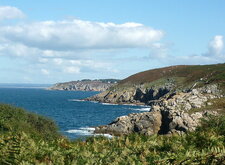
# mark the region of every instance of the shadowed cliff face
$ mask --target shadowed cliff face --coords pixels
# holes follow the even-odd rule
[[[180,92],[174,93],[170,95],[164,95],[160,99],[151,101],[151,108],[150,112],[138,113],[129,114],[128,116],[123,116],[119,117],[112,122],[108,125],[96,127],[95,133],[108,133],[116,135],[136,133],[147,135],[158,134],[169,134],[176,133],[180,134],[189,131],[193,131],[199,124],[201,118],[206,117],[211,114],[216,115],[221,112],[225,111],[225,105],[220,109],[207,109],[207,105],[214,105],[210,101],[214,99],[224,100],[224,96],[221,90],[219,90],[217,85],[213,84],[215,85],[210,85],[199,88],[192,89],[188,91],[184,92]],[[193,111],[193,109],[197,109],[199,111]]]
[[[146,104],[151,106],[150,112],[136,114],[132,114],[118,118],[108,125],[96,127],[96,133],[124,134],[137,133],[148,135],[155,134],[161,134],[182,133],[195,130],[200,122],[200,119],[206,117],[210,114],[225,114],[225,104],[217,108],[219,104],[224,103],[225,89],[225,64],[218,64],[216,65],[188,66],[175,66],[151,70],[135,74],[123,80],[117,85],[110,88],[108,90],[97,95],[86,99],[87,100],[120,104]],[[218,101],[217,103],[214,99]]]
[[[147,71],[135,74],[125,79],[120,81],[117,85],[111,87],[106,91],[102,93],[92,97],[86,99],[86,100],[104,102],[108,103],[125,104],[144,104],[151,105],[152,101],[162,98],[166,95],[170,95],[175,92],[187,91],[196,88],[211,84],[218,84],[225,92],[225,64],[219,64],[215,65],[208,65],[184,66],[175,66],[157,69]]]
[[[172,83],[171,86],[164,86],[157,88],[158,87],[147,88],[145,89],[141,87],[137,87],[132,89],[126,89],[122,90],[118,89],[119,90],[113,90],[107,91],[86,99],[86,100],[90,101],[94,101],[110,103],[123,104],[151,104],[149,103],[153,100],[156,100],[162,97],[167,94],[172,90],[174,89]]]

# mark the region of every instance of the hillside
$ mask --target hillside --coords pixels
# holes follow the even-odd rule
[[[206,85],[213,84],[218,84],[220,89],[225,90],[225,64],[218,64],[214,65],[187,65],[173,66],[162,68],[150,70],[138,73],[131,76],[119,82],[118,85],[112,87],[108,90],[87,100],[90,100],[102,102],[122,104],[149,104],[151,100],[156,100],[162,97],[167,94],[177,91],[187,91],[193,88],[201,87]]]
[[[150,136],[145,136],[137,134],[133,134],[128,136],[122,136],[110,139],[103,137],[93,137],[83,140],[70,141],[57,135],[55,137],[55,126],[52,121],[48,120],[41,116],[39,116],[29,113],[22,109],[6,105],[0,105],[0,119],[1,123],[0,138],[0,164],[4,165],[7,164],[13,165],[36,164],[48,165],[52,164],[63,165],[85,165],[83,164],[92,165],[117,165],[122,164],[126,165],[135,164],[194,164],[198,165],[203,164],[211,164],[220,165],[225,163],[224,134],[225,136],[225,120],[224,116],[217,117],[213,116],[209,117],[201,122],[202,126],[198,127],[195,132],[189,132],[181,136],[160,136],[156,135]],[[49,139],[45,138],[52,137]]]
[[[17,135],[22,133],[28,134],[34,139],[44,138],[47,140],[51,140],[61,136],[58,134],[58,129],[57,127],[53,121],[47,118],[27,111],[21,108],[19,108],[4,104],[0,104],[0,135]]]
[[[117,85],[112,87],[107,91],[101,93],[86,100],[120,104],[146,104],[150,106],[149,111],[142,113],[119,117],[107,125],[96,127],[95,133],[107,133],[116,135],[138,133],[146,135],[161,134],[172,134],[176,133],[181,134],[186,132],[195,130],[198,125],[199,125],[201,118],[207,118],[207,116],[212,115],[225,114],[225,64],[219,64],[215,65],[183,66],[174,66],[142,72],[131,76],[123,80]]]
[[[115,85],[120,80],[112,79],[101,79],[95,80],[83,79],[85,80],[75,81],[60,83],[58,83],[47,89],[50,90],[58,90],[81,91],[104,91],[111,87]]]
[[[118,85],[112,86],[109,90],[86,100],[95,100],[116,103],[124,103],[147,104],[151,107],[149,112],[135,113],[119,117],[107,125],[99,126],[95,128],[95,133],[108,133],[114,135],[111,140],[104,137],[92,137],[82,140],[71,141],[57,134],[57,128],[52,121],[44,117],[27,112],[25,110],[7,105],[0,105],[0,164],[76,164],[80,165],[87,164],[97,164],[101,165],[110,164],[114,165],[123,164],[206,164],[213,164],[218,165],[225,164],[225,131],[225,75],[225,64],[220,64],[216,65],[194,66],[178,66],[152,70],[140,73],[121,81]]]
[[[120,85],[129,84],[135,84],[150,83],[156,81],[160,79],[171,79],[180,78],[181,83],[185,83],[185,85],[198,81],[201,79],[202,82],[208,83],[225,81],[224,78],[225,74],[224,69],[225,71],[225,64],[218,64],[214,65],[183,65],[173,66],[162,68],[150,70],[138,73],[131,76],[125,79],[120,82]]]

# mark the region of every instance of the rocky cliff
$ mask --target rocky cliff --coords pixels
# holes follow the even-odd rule
[[[112,122],[108,125],[96,127],[95,132],[98,133],[108,133],[116,135],[135,133],[138,133],[146,135],[159,134],[184,133],[182,132],[193,131],[198,126],[201,118],[206,117],[211,114],[214,115],[218,114],[223,114],[225,111],[225,99],[223,94],[218,88],[218,86],[214,84],[200,88],[196,88],[186,92],[172,93],[161,98],[161,99],[150,102],[151,108],[149,112],[128,114],[128,116],[123,116],[119,117]],[[224,102],[221,106],[216,108],[218,102]]]
[[[225,64],[218,64],[216,65],[211,65],[181,66],[174,66],[163,68],[151,70],[135,74],[125,79],[120,81],[116,86],[110,87],[107,91],[86,99],[86,100],[90,101],[94,101],[110,103],[125,104],[150,104],[151,101],[159,99],[164,96],[174,92],[187,91],[197,87],[201,87],[210,84],[217,83],[221,86],[225,86]]]
[[[123,80],[117,85],[112,87],[108,90],[90,98],[85,99],[88,100],[92,100],[102,102],[122,104],[145,104],[150,105],[151,108],[149,112],[135,114],[131,114],[127,116],[123,116],[116,119],[108,125],[96,127],[95,132],[100,133],[120,134],[139,133],[147,135],[156,134],[154,133],[161,134],[181,133],[194,130],[199,123],[200,119],[206,117],[210,114],[225,114],[225,64],[219,64],[215,65],[189,66],[175,66],[151,70],[139,73],[131,76]]]
[[[47,89],[50,90],[61,90],[78,91],[104,91],[115,85],[116,85],[119,80],[113,79],[102,79],[98,80],[88,80],[74,81],[62,83],[58,83],[53,86]]]

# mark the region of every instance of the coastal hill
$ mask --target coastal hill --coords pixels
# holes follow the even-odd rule
[[[182,133],[195,130],[202,118],[206,118],[210,115],[225,115],[225,64],[217,64],[213,65],[190,65],[172,66],[163,68],[150,70],[135,74],[121,81],[116,85],[112,87],[108,90],[92,97],[86,99],[86,100],[118,104],[133,104],[150,105],[149,112],[133,114],[126,116],[119,117],[109,124],[108,125],[96,127],[95,133],[108,133],[116,135],[138,133],[146,135],[161,134],[171,134],[175,133],[182,134]]]
[[[107,133],[115,135],[128,135],[109,138],[103,137],[91,137],[84,140],[71,141],[59,135],[57,128],[53,121],[46,118],[9,105],[0,104],[0,164],[76,164],[80,165],[85,164],[97,164],[101,165],[110,164],[219,164],[225,164],[225,151],[224,147],[225,131],[225,64],[218,64],[216,65],[192,66],[177,66],[151,70],[133,75],[112,86],[106,91],[93,97],[86,99],[106,102],[119,103],[146,104],[151,107],[149,112],[139,113],[133,113],[126,116],[119,117],[107,125],[99,126],[95,128],[95,133]]]
[[[124,104],[151,104],[151,100],[156,100],[171,92],[186,91],[194,88],[201,87],[211,84],[218,84],[223,90],[225,87],[225,64],[216,64],[214,65],[183,65],[173,66],[162,68],[150,70],[138,73],[131,76],[125,79],[120,81],[117,85],[113,86],[108,90],[93,97],[86,99],[89,100],[111,103]]]
[[[16,164],[20,165],[25,164],[41,164],[45,165],[54,164],[60,165],[69,164],[67,165],[74,164],[81,165],[85,164],[92,165],[96,164],[100,165],[113,164],[111,165],[124,164],[195,164],[216,164],[220,165],[225,163],[224,155],[225,153],[224,145],[225,125],[225,116],[210,117],[209,120],[204,120],[201,127],[199,127],[193,132],[189,132],[181,136],[146,136],[135,134],[110,139],[103,137],[98,137],[94,136],[84,140],[76,140],[71,141],[63,137],[58,135],[57,128],[54,123],[54,122],[41,116],[29,113],[22,109],[6,105],[0,104],[0,164]]]
[[[58,83],[47,89],[50,90],[61,90],[78,91],[104,91],[108,89],[108,88],[113,86],[119,82],[119,80],[115,79],[98,79],[96,80],[85,79],[81,80],[75,81],[60,83]]]

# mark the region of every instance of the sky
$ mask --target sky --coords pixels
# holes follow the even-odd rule
[[[122,79],[141,71],[174,65],[196,65],[225,63],[224,35],[225,36],[225,0],[157,0],[46,0],[33,1],[27,0],[0,0],[0,83],[41,83],[45,84],[84,79],[90,79],[111,78]]]

